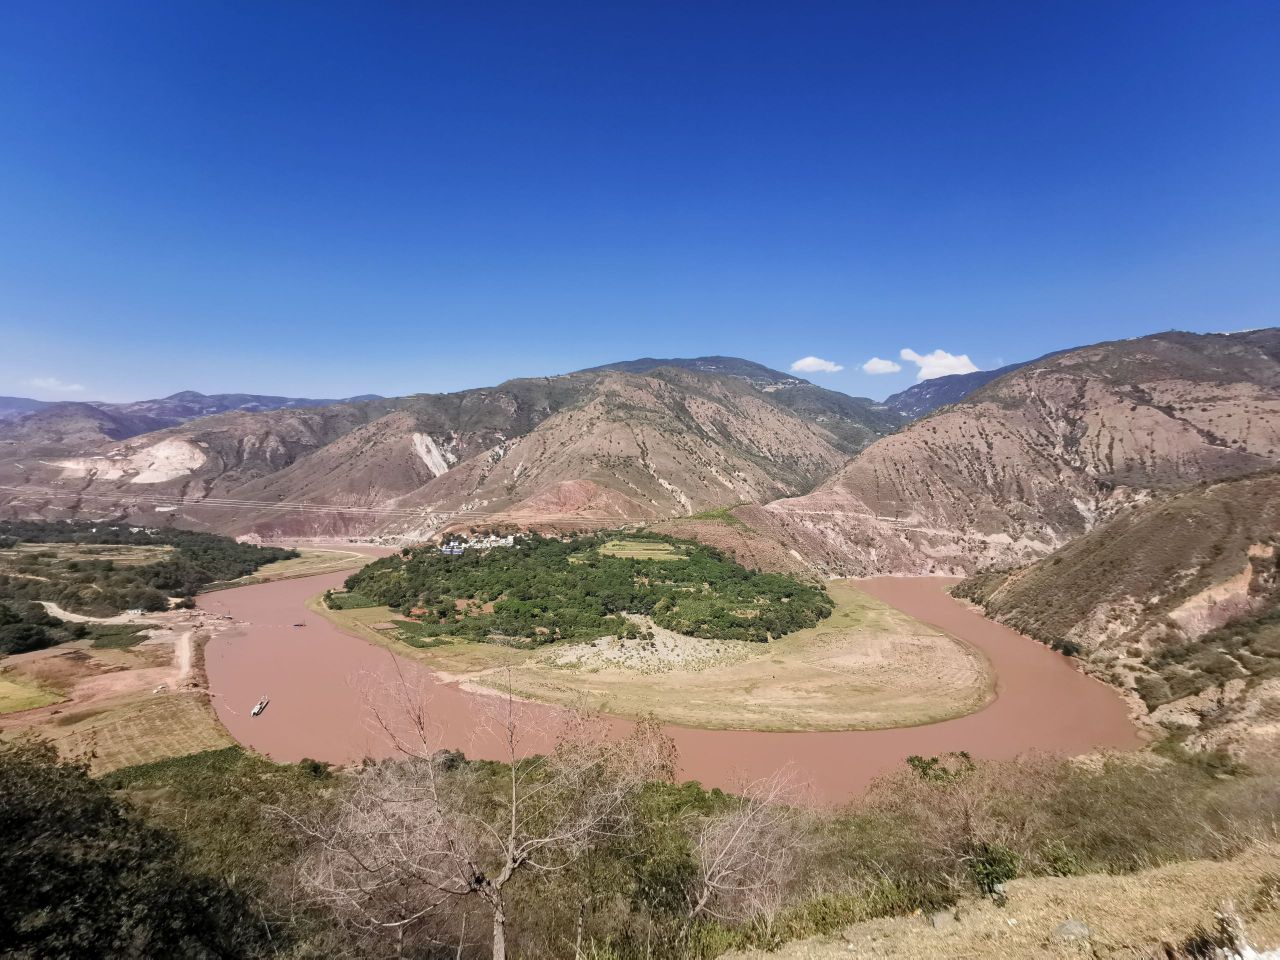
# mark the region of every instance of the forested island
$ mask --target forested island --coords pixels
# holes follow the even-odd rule
[[[432,547],[409,549],[370,564],[347,579],[348,594],[330,595],[331,605],[385,604],[420,622],[422,635],[461,637],[480,641],[508,639],[533,644],[616,635],[635,636],[643,629],[625,615],[646,615],[661,627],[699,638],[763,642],[814,625],[830,615],[834,605],[824,588],[783,575],[748,570],[711,547],[653,536],[612,539],[604,534],[562,540],[531,536],[511,546],[451,555]]]

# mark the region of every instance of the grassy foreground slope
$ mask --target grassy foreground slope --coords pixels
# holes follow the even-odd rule
[[[847,926],[834,935],[795,942],[775,951],[754,950],[729,954],[725,960],[833,960],[870,955],[885,960],[952,960],[959,957],[1004,957],[1022,960],[1051,960],[1084,956],[1099,958],[1163,957],[1178,960],[1212,956],[1262,957],[1222,931],[1219,912],[1225,903],[1234,904],[1246,943],[1260,949],[1280,946],[1280,905],[1275,896],[1276,869],[1280,868],[1280,848],[1265,844],[1227,861],[1198,860],[1167,865],[1120,876],[1102,874],[1074,877],[1042,877],[1012,880],[1006,888],[1007,903],[1001,907],[986,898],[967,900],[954,911],[943,911],[937,925],[923,917],[898,917],[869,920]],[[1240,953],[1209,953],[1214,948],[1242,947]]]
[[[1088,765],[1050,758],[987,764],[956,755],[914,761],[844,809],[804,809],[789,805],[790,794],[751,787],[743,797],[658,778],[631,784],[624,814],[608,831],[566,851],[562,870],[517,870],[503,892],[507,953],[528,960],[560,960],[575,953],[598,960],[709,960],[731,950],[778,949],[783,960],[836,957],[1211,956],[1207,953],[1153,953],[1162,942],[1188,946],[1200,923],[1210,927],[1217,897],[1232,897],[1259,945],[1274,946],[1280,934],[1272,805],[1277,780],[1262,770],[1215,776],[1192,764],[1111,761]],[[136,850],[135,865],[199,876],[211,906],[218,889],[235,894],[237,911],[220,915],[238,939],[255,929],[263,934],[212,954],[190,949],[156,956],[489,958],[490,907],[469,892],[442,900],[430,881],[431,847],[405,860],[396,844],[434,830],[474,847],[475,867],[490,877],[502,861],[492,828],[509,822],[510,775],[524,775],[517,801],[540,804],[551,786],[540,763],[471,762],[456,754],[335,771],[313,762],[279,766],[234,747],[122,770],[94,783],[77,767],[25,748],[0,745],[0,799],[13,814],[0,825],[6,879],[18,887],[6,916],[26,931],[28,956],[58,955],[56,938],[72,928],[113,930],[121,904],[136,908],[140,933],[170,893],[168,887],[114,882],[115,873],[78,871],[123,848],[142,823],[170,839],[162,851]],[[336,879],[325,826],[341,827],[353,806],[368,815],[367,849],[379,883],[340,900],[323,892]],[[589,802],[626,770],[604,765],[600,776],[556,794],[557,801]],[[1073,916],[1090,926],[1090,943],[1055,941],[1052,930]],[[78,890],[50,923],[36,890]],[[81,858],[28,856],[33,825],[48,851],[82,850]],[[960,921],[935,927],[925,917],[959,904]],[[979,898],[1003,883],[1009,904],[999,909]],[[110,818],[87,820],[79,806],[82,797]],[[382,793],[390,783],[413,787],[410,795]],[[166,877],[181,897],[182,875]],[[184,931],[189,917],[179,913],[173,927]],[[407,923],[370,924],[370,916]]]
[[[987,570],[964,581],[955,592],[982,605],[989,615],[1057,648],[1081,656],[1090,669],[1112,683],[1135,690],[1159,722],[1180,733],[1197,730],[1203,745],[1229,745],[1247,732],[1268,734],[1280,713],[1280,587],[1280,473],[1273,472],[1207,485],[1136,507],[1028,567]]]

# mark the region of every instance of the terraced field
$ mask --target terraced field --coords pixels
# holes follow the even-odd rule
[[[91,756],[91,768],[96,775],[123,767],[229,746],[234,743],[217,719],[205,696],[200,693],[160,693],[117,704],[105,709],[66,713],[41,730],[42,735],[53,741],[64,756]]]

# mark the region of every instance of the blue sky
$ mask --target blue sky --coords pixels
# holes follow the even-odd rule
[[[92,2],[8,0],[0,27],[0,394],[124,400],[190,389],[318,396],[451,390],[640,356],[740,355],[782,368],[807,355],[844,367],[810,379],[847,392],[879,397],[915,382],[918,368],[899,353],[945,351],[985,368],[1066,346],[1169,329],[1228,330],[1276,324],[1280,289],[1280,4],[1268,2],[563,3]],[[860,366],[874,355],[903,370],[871,377]]]

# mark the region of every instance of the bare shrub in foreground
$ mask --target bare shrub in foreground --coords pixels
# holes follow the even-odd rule
[[[407,760],[373,765],[361,773],[329,822],[305,826],[318,843],[300,872],[305,889],[352,925],[393,939],[401,956],[407,942],[441,941],[442,931],[457,931],[472,905],[480,905],[492,922],[492,957],[505,958],[508,886],[523,877],[562,871],[604,841],[624,835],[630,828],[636,798],[646,783],[673,777],[674,749],[654,722],[639,722],[626,737],[607,737],[600,718],[584,713],[574,714],[549,755],[521,759],[519,709],[510,697],[504,699],[497,719],[505,753],[503,766],[459,762],[456,756],[433,751],[425,710],[411,714],[414,737],[396,736]]]
[[[691,891],[688,918],[691,922],[704,914],[729,923],[761,918],[768,925],[778,913],[804,859],[807,844],[803,818],[796,804],[794,781],[782,772],[744,785],[739,799],[725,811],[697,820],[692,836],[697,875]]]

